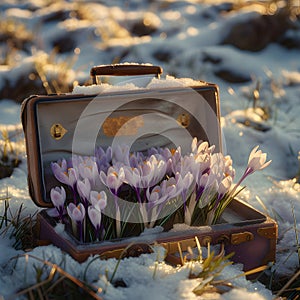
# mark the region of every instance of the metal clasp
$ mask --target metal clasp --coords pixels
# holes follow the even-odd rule
[[[179,115],[177,119],[177,121],[182,127],[187,128],[190,124],[190,116],[187,114],[183,113]]]
[[[247,232],[236,233],[232,234],[231,237],[231,244],[236,245],[249,241],[253,240],[254,238],[254,237],[253,233],[246,231]]]
[[[61,124],[57,123],[56,123],[52,125],[50,129],[50,133],[53,139],[58,140],[62,139],[62,138],[67,132],[67,131]]]

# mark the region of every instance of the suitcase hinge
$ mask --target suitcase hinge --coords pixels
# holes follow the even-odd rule
[[[253,233],[247,231],[245,232],[237,233],[233,233],[231,236],[231,244],[236,245],[253,240],[254,238],[254,237]]]
[[[274,227],[266,227],[264,228],[258,228],[257,233],[261,236],[269,239],[273,239],[276,238],[276,231]]]

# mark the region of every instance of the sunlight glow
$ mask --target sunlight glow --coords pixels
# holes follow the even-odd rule
[[[196,36],[199,32],[197,28],[193,27],[189,27],[187,30],[187,34],[190,36]]]
[[[162,14],[162,15],[164,19],[174,21],[178,20],[181,16],[180,12],[176,11],[169,11]]]
[[[185,13],[191,14],[195,14],[197,10],[196,7],[197,6],[191,5],[187,7],[185,11],[187,12]]]

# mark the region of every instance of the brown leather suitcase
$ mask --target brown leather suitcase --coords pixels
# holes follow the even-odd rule
[[[96,94],[72,94],[31,96],[22,103],[22,120],[26,141],[28,165],[28,180],[31,197],[37,205],[46,208],[38,214],[39,239],[50,242],[72,255],[77,261],[84,261],[88,256],[98,254],[104,258],[132,255],[149,251],[149,245],[159,243],[171,254],[177,253],[179,246],[182,251],[186,251],[188,247],[196,247],[196,236],[202,245],[213,244],[223,244],[227,253],[234,252],[233,261],[243,263],[245,271],[264,265],[275,260],[277,225],[275,221],[240,200],[234,199],[225,210],[217,224],[201,226],[171,228],[179,219],[169,219],[167,228],[157,233],[139,236],[133,233],[131,237],[92,242],[79,241],[67,232],[58,229],[57,216],[53,217],[53,205],[50,199],[51,190],[58,182],[51,169],[51,163],[63,158],[94,155],[96,145],[106,148],[116,143],[127,142],[133,151],[146,151],[155,146],[170,148],[180,145],[184,153],[188,150],[191,137],[208,141],[210,145],[215,145],[215,152],[222,152],[218,87],[214,84],[192,81],[182,84],[175,80],[166,85],[157,78],[154,85],[135,89],[121,87]],[[155,74],[158,78],[162,71],[160,67],[145,65],[126,64],[95,67],[90,71],[95,84],[98,75],[136,75]]]

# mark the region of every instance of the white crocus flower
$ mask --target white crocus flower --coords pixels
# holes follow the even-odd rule
[[[251,152],[249,156],[247,170],[245,171],[249,174],[248,175],[253,173],[258,170],[261,170],[267,167],[271,162],[271,160],[267,162],[266,163],[267,154],[262,152],[261,150],[256,150],[260,147],[258,146],[256,146]]]

